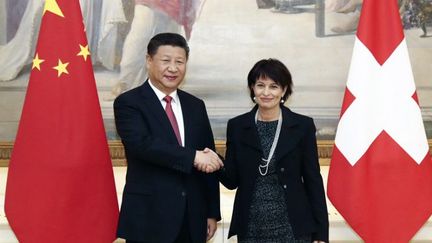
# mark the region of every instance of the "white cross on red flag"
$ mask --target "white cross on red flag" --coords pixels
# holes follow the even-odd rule
[[[5,210],[8,221],[19,242],[73,243],[84,242],[106,243],[115,241],[118,216],[118,206],[112,165],[107,143],[86,36],[80,9],[79,0],[46,0],[39,36],[20,122],[9,167],[5,199]]]
[[[353,54],[331,162],[328,183],[328,196],[335,207],[358,234],[367,243],[381,243],[385,242],[400,243],[407,243],[424,224],[432,213],[432,163],[417,96],[406,43],[396,0],[364,0],[359,24],[354,46]]]

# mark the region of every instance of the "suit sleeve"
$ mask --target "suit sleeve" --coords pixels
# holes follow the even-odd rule
[[[328,214],[324,189],[323,182],[320,172],[320,168],[318,158],[316,138],[315,134],[316,130],[313,120],[309,117],[306,128],[306,134],[303,143],[303,153],[302,174],[304,182],[315,220],[317,224],[317,232],[312,235],[313,240],[319,240],[329,242],[328,239],[329,229]]]
[[[210,174],[204,174],[206,182],[207,203],[208,207],[207,218],[213,218],[217,220],[217,221],[221,220],[220,205],[220,194],[219,183],[216,176],[216,173],[212,173]],[[201,102],[202,109],[201,113],[203,116],[202,118],[205,123],[206,134],[203,134],[206,139],[206,143],[205,147],[209,148],[215,151],[215,147],[213,134],[211,128],[210,122],[208,116],[204,102]]]
[[[235,151],[233,144],[233,129],[232,120],[229,120],[227,126],[226,151],[224,166],[218,173],[218,178],[223,185],[227,188],[231,190],[236,189],[238,186],[237,173],[236,158]]]
[[[149,163],[179,171],[185,173],[191,173],[196,151],[192,149],[183,147],[175,144],[169,144],[159,138],[153,137],[143,113],[139,110],[136,104],[129,99],[126,95],[121,95],[114,101],[114,112],[116,128],[124,146],[128,156],[145,163]]]

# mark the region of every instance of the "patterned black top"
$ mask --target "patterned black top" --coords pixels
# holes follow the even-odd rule
[[[286,204],[284,190],[279,183],[276,171],[276,166],[273,159],[269,163],[268,173],[263,177],[260,173],[256,180],[255,188],[249,212],[246,235],[238,235],[238,243],[311,243],[311,236],[304,236],[299,239],[295,239],[289,220]],[[273,121],[267,122],[257,121],[257,128],[263,150],[264,156],[267,159],[272,145],[276,130],[278,121]],[[265,165],[265,161],[261,161],[261,165]],[[281,137],[278,139],[290,139]]]

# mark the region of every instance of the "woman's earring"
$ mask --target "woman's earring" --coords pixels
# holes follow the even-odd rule
[[[279,102],[283,104],[285,101],[284,99],[280,99],[282,100]]]
[[[253,97],[253,101],[256,102],[256,97]]]

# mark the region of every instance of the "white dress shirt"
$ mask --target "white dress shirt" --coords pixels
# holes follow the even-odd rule
[[[184,129],[184,124],[182,110],[180,100],[177,93],[177,89],[168,95],[172,97],[171,105],[178,125],[181,138],[182,146],[184,147],[185,142]],[[150,86],[156,94],[164,110],[165,110],[166,104],[166,100],[165,102],[164,97],[167,95],[161,91],[156,87],[155,87],[149,79],[148,82],[149,82]]]

